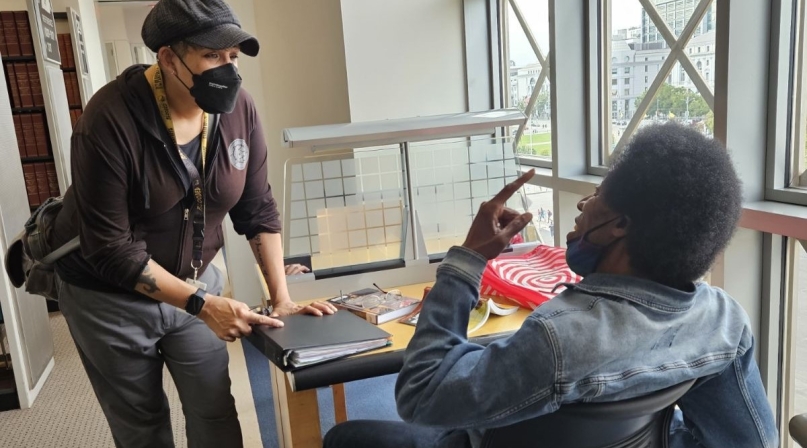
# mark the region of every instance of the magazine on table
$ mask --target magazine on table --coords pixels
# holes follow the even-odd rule
[[[384,291],[379,288],[375,289],[367,288],[338,296],[327,300],[338,308],[347,310],[363,318],[369,322],[378,325],[397,319],[410,313],[421,303],[420,299],[404,296],[397,290]]]
[[[480,298],[476,307],[471,311],[468,328],[468,334],[478,330],[487,322],[491,314],[501,316],[505,316],[510,315],[518,311],[519,306],[507,306],[499,304],[488,298]],[[410,325],[416,326],[419,318],[420,310],[419,308],[408,316],[403,317],[399,322]]]

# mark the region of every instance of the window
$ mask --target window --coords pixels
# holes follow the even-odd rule
[[[648,82],[648,76],[645,76],[644,79],[644,83],[647,84]]]
[[[791,169],[784,168],[779,171],[785,176],[785,186],[794,188],[794,192],[804,192],[807,188],[807,124],[807,75],[807,58],[804,53],[804,46],[807,41],[807,14],[804,3],[800,2],[800,12],[798,16],[798,24],[792,29],[796,39],[796,45],[800,45],[801,51],[793,52],[792,71],[793,69],[793,91],[795,96],[789,111],[792,116],[792,122],[800,124],[792,130],[788,159],[791,163]]]
[[[505,53],[511,60],[501,66],[509,66],[511,70],[528,69],[533,73],[529,78],[523,78],[519,75],[516,85],[517,91],[509,100],[507,106],[520,108],[529,118],[525,124],[510,131],[516,137],[513,141],[518,151],[526,150],[518,155],[547,159],[551,158],[551,88],[549,80],[549,38],[548,3],[517,0],[503,2],[507,20],[502,39],[508,47]],[[545,142],[540,151],[532,151],[533,134],[528,134],[527,129],[533,130],[538,129],[545,135],[541,137]],[[530,43],[527,34],[534,37],[535,47]]]
[[[630,78],[626,78],[624,81],[625,86],[626,85],[629,85],[630,83]]]
[[[784,355],[785,363],[783,374],[785,387],[782,393],[792,398],[785,408],[783,417],[784,421],[789,421],[793,416],[807,412],[807,252],[805,248],[806,241],[789,239],[788,249],[791,253],[790,263],[784,262],[792,276],[792,285],[788,293],[787,319],[789,328],[790,348]]]
[[[526,194],[526,207],[533,215],[533,220],[523,232],[523,236],[524,242],[532,242],[539,241],[546,244],[554,244],[554,236],[555,232],[553,211],[554,207],[552,189],[529,184],[523,186]]]
[[[644,2],[650,8],[656,8],[658,12],[674,31],[674,37],[668,40],[658,33],[654,20],[655,14],[648,14],[639,0],[606,0],[605,5],[610,10],[611,30],[636,28],[642,31],[639,41],[650,45],[627,46],[621,41],[611,40],[611,57],[620,60],[641,60],[660,59],[653,76],[649,75],[649,66],[645,63],[645,88],[652,86],[655,78],[667,79],[659,87],[650,91],[635,92],[629,106],[624,108],[627,125],[602,123],[612,129],[604,134],[608,136],[608,142],[602,150],[600,162],[605,165],[611,152],[625,144],[639,127],[653,122],[673,120],[695,126],[709,136],[712,132],[712,111],[702,94],[707,94],[711,99],[714,87],[707,70],[706,78],[708,91],[701,92],[691,80],[693,76],[702,76],[699,72],[704,68],[700,61],[697,70],[692,73],[687,72],[689,65],[682,66],[678,60],[690,59],[690,54],[702,52],[705,45],[702,37],[699,45],[688,47],[684,53],[678,53],[675,60],[669,60],[670,49],[680,39],[690,40],[692,35],[684,36],[680,35],[695,10],[694,6],[684,9],[682,5],[673,7],[671,2],[666,2],[667,12],[659,11],[662,5],[652,5],[659,2]],[[623,97],[631,96],[630,89],[623,89]],[[630,74],[630,67],[624,67],[624,74]],[[624,85],[631,85],[626,78]],[[692,30],[693,36],[698,28]],[[642,114],[640,118],[633,115]]]
[[[617,79],[612,79],[612,85],[616,86],[618,81]]]

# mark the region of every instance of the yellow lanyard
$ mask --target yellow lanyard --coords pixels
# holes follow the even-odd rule
[[[162,72],[158,64],[155,64],[147,70],[146,75],[148,81],[154,93],[160,114],[167,129],[175,145],[181,159],[185,160],[189,160],[187,155],[181,150],[177,142],[174,125],[170,113]],[[203,113],[203,125],[200,146],[202,169],[200,175],[203,188],[205,179],[205,170],[209,123],[209,113]],[[201,188],[194,187],[194,194],[196,201],[198,210],[203,212],[204,200]]]
[[[203,191],[205,184],[205,170],[208,135],[209,113],[203,113],[203,125],[200,146],[202,168],[200,173],[193,163],[178,145],[166,95],[163,76],[159,65],[155,64],[146,71],[146,77],[153,91],[162,118],[183,163],[191,178],[191,184],[196,203],[197,210],[193,218],[193,245],[191,266],[194,270],[193,282],[197,282],[198,271],[202,266],[203,249],[205,222],[205,196]]]

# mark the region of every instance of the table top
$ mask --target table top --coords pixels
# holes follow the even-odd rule
[[[392,321],[378,326],[392,335],[392,344],[385,348],[291,371],[286,373],[292,391],[307,390],[352,381],[380,376],[399,372],[403,365],[404,351],[416,330],[413,326]],[[531,311],[520,307],[518,311],[508,316],[491,315],[483,327],[468,335],[471,342],[486,345],[495,340],[513,333],[518,330]],[[397,287],[404,296],[422,298],[424,288],[434,283],[428,282]],[[253,340],[254,336],[249,338],[256,346],[260,347],[260,341]],[[508,301],[496,297],[497,301],[510,305]]]
[[[478,330],[470,334],[469,337],[478,337],[501,333],[513,332],[519,329],[526,318],[531,314],[531,310],[521,308],[511,316],[499,316],[491,314],[487,322]],[[370,356],[374,354],[404,350],[414,334],[415,327],[411,325],[403,324],[394,320],[378,326],[392,335],[392,344],[386,348],[369,352],[358,356]],[[421,298],[425,287],[433,286],[433,282],[427,282],[399,287],[394,289],[399,289],[404,296]],[[509,301],[498,298],[494,301],[510,305]]]

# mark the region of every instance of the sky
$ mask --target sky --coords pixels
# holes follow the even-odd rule
[[[548,54],[549,46],[548,0],[517,0],[518,5],[529,25],[544,55]],[[536,62],[537,59],[512,10],[508,8],[509,12],[510,44],[510,59],[520,66]],[[633,27],[641,26],[641,6],[638,0],[611,0],[612,8],[612,30]]]

